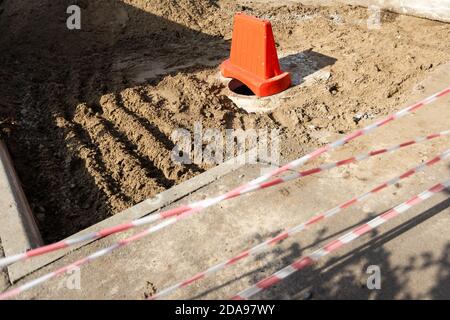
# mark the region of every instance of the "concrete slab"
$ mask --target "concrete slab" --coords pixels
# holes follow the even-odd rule
[[[340,168],[227,201],[161,231],[126,248],[118,249],[111,254],[95,261],[79,270],[80,288],[74,288],[66,285],[70,278],[55,279],[20,296],[24,299],[141,299],[161,289],[226,259],[280,231],[304,221],[320,211],[328,209],[385,181],[450,147],[448,138],[442,138],[401,150],[396,153],[372,158],[360,164]],[[300,299],[307,297],[318,299],[336,298],[346,299],[450,298],[450,240],[448,233],[450,226],[450,192],[445,192],[428,201],[325,259],[312,268],[299,272],[289,280],[254,298]],[[450,176],[450,162],[445,161],[390,188],[339,215],[312,227],[301,235],[287,240],[263,254],[240,263],[173,294],[171,298],[213,299],[227,298],[342,233]],[[448,129],[450,114],[450,98],[447,97],[368,136],[363,137],[309,165],[309,167],[320,162],[337,160],[375,148],[381,148],[416,137]],[[196,190],[166,207],[171,207],[218,194],[260,175],[260,164],[245,166],[221,176],[221,178]],[[35,272],[20,282],[28,281],[131,235],[131,231],[96,241],[66,255],[59,260]],[[441,67],[420,85],[423,89],[412,94],[411,103],[441,89],[450,82],[450,64]],[[379,266],[381,273],[381,290],[369,290],[365,284],[368,278],[367,269],[370,265]]]

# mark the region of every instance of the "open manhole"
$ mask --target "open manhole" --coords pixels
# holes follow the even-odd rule
[[[254,92],[246,85],[240,81],[236,79],[232,79],[229,83],[228,86],[230,90],[231,91],[236,94],[240,95],[249,96],[255,96]]]

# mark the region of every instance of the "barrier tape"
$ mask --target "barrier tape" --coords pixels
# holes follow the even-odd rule
[[[120,247],[125,246],[146,236],[162,229],[217,203],[237,196],[247,189],[251,189],[256,185],[260,184],[277,175],[296,168],[326,152],[330,151],[364,135],[368,134],[372,131],[419,109],[450,93],[450,86],[434,94],[391,115],[383,119],[356,131],[336,141],[318,149],[287,164],[238,187],[223,195],[217,197],[196,202],[168,210],[142,219],[139,225],[152,222],[163,219],[168,219],[153,227],[147,229],[133,236],[120,241],[111,246],[92,254],[73,263],[18,287],[0,294],[0,300],[12,297],[37,285],[45,282],[52,278],[107,254]],[[122,231],[138,226],[131,222],[127,225],[112,227],[104,236],[117,232]],[[55,243],[54,246],[57,247],[59,243]]]
[[[189,216],[189,211],[179,216],[168,219],[157,225],[147,229],[128,238],[121,240],[106,248],[100,250],[67,266],[61,268],[53,272],[47,274],[16,288],[6,292],[0,295],[0,300],[13,297],[21,293],[47,281],[55,277],[63,274],[71,270],[76,267],[79,267],[107,254],[118,248],[129,245],[129,244],[158,231],[165,227]],[[335,214],[359,201],[363,201],[372,194],[378,192],[386,187],[414,174],[450,156],[450,148],[443,153],[426,162],[421,164],[414,168],[407,171],[398,177],[390,180],[366,193],[358,197],[345,202],[339,206],[328,211],[309,220],[304,224],[299,225],[287,231],[268,241],[268,244],[273,244],[301,231],[305,227],[314,223],[324,218],[330,217]],[[247,250],[243,254],[233,258],[226,263],[231,264],[250,254]],[[256,254],[267,244],[264,243],[254,248],[252,254]],[[205,275],[195,277],[188,280],[190,281],[183,282],[183,287]],[[215,269],[212,267],[210,271]]]
[[[351,199],[331,209],[319,214],[315,215],[305,222],[295,226],[249,249],[244,251],[225,261],[217,264],[211,267],[206,270],[167,288],[162,290],[148,299],[153,300],[159,299],[168,295],[181,288],[186,287],[199,280],[211,275],[248,257],[257,255],[282,241],[299,233],[312,225],[331,217],[352,206],[365,200],[384,189],[425,169],[449,157],[450,157],[450,148],[444,152],[424,163],[422,163],[398,176],[387,181],[377,186],[369,191]]]
[[[420,203],[449,187],[450,187],[450,178],[415,196],[380,215],[366,223],[362,224],[353,230],[334,240],[310,254],[297,260],[293,263],[280,270],[268,277],[260,281],[255,285],[247,289],[242,291],[232,298],[234,300],[244,300],[248,299],[259,292],[267,289],[283,280],[297,271],[311,265],[323,257],[337,250],[370,231],[376,228],[395,217],[405,212]]]
[[[0,268],[7,266],[16,262],[26,260],[30,258],[43,255],[52,252],[67,248],[83,242],[95,240],[102,238],[109,235],[121,232],[152,223],[160,219],[152,215],[147,217],[142,218],[87,234],[60,241],[56,243],[44,246],[21,253],[0,259]],[[297,172],[275,179],[271,181],[259,184],[241,191],[234,196],[240,196],[253,191],[263,189],[296,179],[301,178],[315,174],[341,166],[362,161],[370,157],[383,154],[384,153],[393,152],[399,149],[426,141],[445,136],[450,135],[450,130],[440,132],[411,140],[387,148],[375,150],[357,156],[326,164],[305,171]],[[223,200],[231,199],[231,197]]]

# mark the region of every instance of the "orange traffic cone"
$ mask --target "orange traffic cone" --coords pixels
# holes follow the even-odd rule
[[[237,13],[234,18],[234,23],[230,58],[223,62],[221,66],[222,76],[237,79],[246,85],[258,96],[269,96],[280,92],[288,88],[291,84],[290,74],[281,70],[279,64],[276,48],[271,25],[269,21],[260,20],[256,18],[241,13]]]

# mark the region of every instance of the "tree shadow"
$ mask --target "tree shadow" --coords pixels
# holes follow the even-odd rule
[[[290,248],[287,252],[278,247],[274,247],[274,249],[269,251],[262,252],[255,257],[255,260],[263,259],[269,256],[277,258],[281,257],[281,263],[287,263],[292,260],[301,255],[305,248],[301,248],[299,244],[295,243]],[[202,298],[206,296],[210,293],[215,291],[226,287],[234,282],[250,277],[256,278],[255,274],[259,274],[265,270],[267,266],[261,266],[263,267],[256,268],[248,272],[239,275],[239,276],[232,279],[212,288],[205,290],[198,294],[189,298],[190,300],[194,300]],[[277,230],[279,231],[269,233],[265,235],[257,234],[251,238],[255,240],[255,243],[258,243],[270,238],[274,237],[279,234],[282,230]],[[252,280],[256,281],[255,279]]]
[[[427,256],[427,262],[423,267],[427,267],[434,264],[438,264],[439,266],[434,287],[430,291],[430,295],[432,299],[446,300],[450,299],[450,240],[449,242],[442,252],[441,257],[432,259],[434,258]],[[450,196],[450,189],[446,189],[445,192]],[[450,170],[450,165],[448,167]]]
[[[437,299],[448,299],[450,295],[450,288],[448,284],[449,274],[450,240],[439,257],[430,252],[424,253],[418,257],[413,254],[406,265],[394,265],[390,262],[392,258],[392,252],[386,250],[383,245],[438,214],[450,207],[450,199],[447,199],[400,225],[382,234],[375,230],[371,233],[369,241],[353,250],[339,257],[332,258],[321,268],[310,268],[299,271],[290,277],[289,281],[285,281],[268,291],[258,296],[265,299],[303,299],[305,290],[310,291],[317,299],[399,299],[426,298],[405,290],[407,284],[410,280],[410,272],[438,266],[438,275],[433,288],[430,292],[430,296]],[[350,267],[358,262],[367,265],[378,265],[381,271],[382,288],[378,290],[369,290],[366,285],[367,275],[364,270],[355,270]]]
[[[370,234],[370,240],[351,251],[338,257],[333,257],[321,267],[311,267],[298,271],[283,281],[266,291],[263,291],[254,297],[258,299],[390,299],[418,299],[423,298],[446,299],[450,298],[450,240],[444,247],[441,253],[423,252],[419,256],[411,255],[407,264],[403,265],[394,265],[391,261],[393,253],[385,249],[383,245],[407,232],[450,207],[450,198],[449,198],[387,232],[381,234],[375,229]],[[196,299],[204,297],[210,293],[228,286],[236,281],[247,279],[251,285],[260,281],[265,270],[278,270],[300,258],[304,252],[320,243],[352,229],[356,226],[369,221],[374,217],[369,217],[332,235],[326,235],[327,228],[321,229],[311,245],[303,246],[298,243],[294,243],[286,250],[276,247],[254,258],[258,261],[271,256],[271,262],[233,278],[219,285],[201,292],[190,299]],[[405,289],[411,278],[411,271],[424,271],[430,268],[437,269],[435,282],[426,295],[416,294]],[[382,288],[378,290],[370,290],[367,286],[367,277],[366,270],[369,265],[377,265],[381,271]],[[355,270],[354,266],[364,265],[363,270]],[[257,242],[263,241],[268,238],[260,236]],[[275,232],[267,237],[273,237],[279,233]]]

